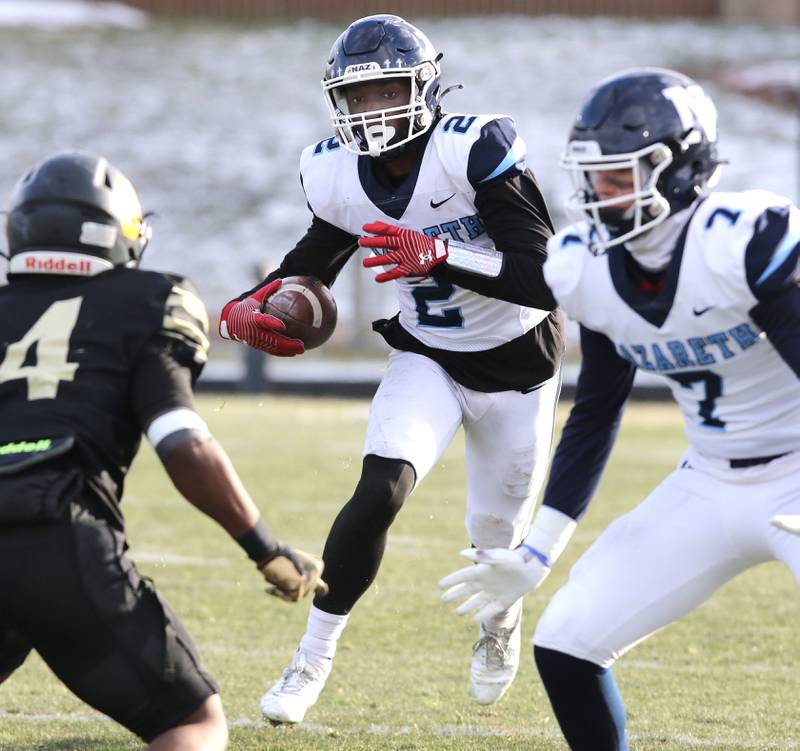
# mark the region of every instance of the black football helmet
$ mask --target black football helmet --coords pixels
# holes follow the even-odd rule
[[[334,129],[342,145],[350,151],[375,157],[390,150],[395,150],[426,132],[435,121],[439,105],[440,57],[425,34],[413,25],[396,15],[372,15],[356,21],[335,41],[328,58],[322,85]],[[402,106],[350,114],[344,90],[348,85],[369,81],[383,80],[387,78],[407,80],[410,86],[410,101]],[[407,135],[397,137],[391,121],[408,120]]]
[[[570,172],[576,191],[567,202],[567,207],[587,215],[592,226],[591,244],[594,251],[600,252],[638,236],[664,221],[671,214],[686,208],[717,181],[720,162],[717,158],[717,114],[713,103],[695,81],[674,71],[654,67],[624,71],[604,80],[592,90],[575,119],[560,165]],[[598,171],[632,170],[634,190],[629,194],[601,200],[595,190]]]
[[[19,180],[12,192],[7,213],[7,241],[13,269],[15,256],[28,251],[63,251],[81,253],[104,259],[114,265],[136,266],[150,237],[150,228],[144,219],[140,202],[134,187],[125,175],[100,156],[82,152],[62,152],[54,155],[37,164]]]

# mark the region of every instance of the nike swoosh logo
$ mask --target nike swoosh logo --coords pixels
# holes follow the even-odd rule
[[[431,208],[436,209],[438,208],[451,199],[457,194],[454,193],[440,202],[436,202],[431,198],[430,204]]]
[[[713,308],[715,306],[711,305],[701,309],[693,308],[693,314],[696,316],[700,316],[702,315]]]

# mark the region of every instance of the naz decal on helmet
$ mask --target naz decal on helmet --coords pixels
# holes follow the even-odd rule
[[[367,63],[361,63],[347,66],[344,72],[345,77],[351,75],[361,72],[370,71],[381,71],[381,66],[376,62],[369,62]]]

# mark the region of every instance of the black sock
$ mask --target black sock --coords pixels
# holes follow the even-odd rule
[[[572,751],[627,751],[626,721],[623,701],[611,670],[557,651],[534,646],[534,657],[555,714],[565,738]]]

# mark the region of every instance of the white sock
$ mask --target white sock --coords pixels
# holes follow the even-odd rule
[[[335,654],[338,640],[345,628],[349,615],[337,615],[328,613],[312,605],[309,612],[306,632],[300,641],[300,649],[314,657],[321,659],[332,660]]]
[[[520,598],[505,611],[492,618],[488,619],[482,624],[485,630],[495,632],[499,629],[510,629],[514,627],[521,614],[522,604],[522,598]]]

